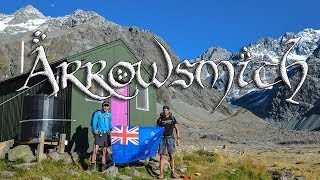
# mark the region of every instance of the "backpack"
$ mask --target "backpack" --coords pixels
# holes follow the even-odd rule
[[[101,110],[97,110],[92,114],[91,123],[91,127],[93,127],[93,118],[95,113],[98,112],[99,112],[99,116],[97,124],[99,124],[101,114]]]

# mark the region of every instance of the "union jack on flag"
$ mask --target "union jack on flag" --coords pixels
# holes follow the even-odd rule
[[[119,141],[121,145],[128,145],[129,143],[130,142],[135,145],[139,145],[139,127],[137,126],[119,126],[113,128],[111,134],[111,143],[114,144]]]
[[[115,126],[111,132],[112,154],[112,159],[113,163],[121,164],[124,163],[128,163],[137,161],[141,159],[145,159],[149,157],[154,157],[158,149],[160,141],[163,135],[164,128],[160,127],[142,126]]]

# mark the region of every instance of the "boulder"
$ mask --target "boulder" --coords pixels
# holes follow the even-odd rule
[[[23,169],[28,169],[36,165],[38,163],[21,163],[23,164],[13,165],[14,168]]]
[[[116,166],[112,166],[110,167],[106,170],[104,171],[108,177],[116,177],[118,173],[118,168]]]
[[[132,169],[131,172],[131,176],[136,177],[140,177],[141,175],[141,173],[135,169]]]
[[[187,172],[187,166],[185,165],[179,165],[181,166],[177,166],[176,169],[177,170],[183,173]]]
[[[77,162],[79,159],[79,154],[75,152],[72,152],[71,155],[73,162]]]
[[[52,152],[47,155],[49,159],[51,159],[55,161],[59,161],[60,160],[67,164],[69,164],[73,163],[71,156],[67,153],[65,152],[61,154],[60,154],[57,152]]]
[[[149,164],[150,165],[152,169],[158,169],[159,167],[159,162],[154,162],[150,161]]]
[[[9,150],[13,145],[14,144],[14,140],[12,138],[12,140],[1,142],[0,143],[0,159],[4,159]]]
[[[140,172],[135,169],[132,169],[131,172],[131,176],[133,177],[144,178],[148,177],[146,175]]]
[[[35,155],[34,157],[33,153],[28,145],[20,145],[13,148],[14,149],[9,149],[8,154],[8,160],[11,161],[15,161],[19,159],[22,159],[24,162],[29,163],[32,161],[36,160]]]
[[[160,162],[160,157],[157,153],[156,156],[149,159],[155,162]]]
[[[75,171],[70,169],[66,169],[65,172],[70,175],[75,176],[79,176],[79,173]]]
[[[16,173],[17,172],[9,171],[0,171],[0,176],[4,178],[9,178],[13,177]]]

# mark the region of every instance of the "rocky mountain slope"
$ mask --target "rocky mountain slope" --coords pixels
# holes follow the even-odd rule
[[[232,53],[222,48],[216,47],[210,48],[197,58],[190,61],[198,61],[202,59],[207,60],[212,60],[217,63],[223,60],[230,59],[234,67],[238,62],[250,60],[248,65],[244,74],[244,80],[248,82],[252,80],[253,71],[262,65],[262,61],[278,64],[282,56],[290,46],[284,44],[288,39],[295,38],[302,38],[289,54],[288,59],[288,64],[300,60],[304,60],[308,63],[309,69],[307,79],[297,95],[295,97],[296,101],[302,102],[298,105],[290,104],[284,101],[294,92],[281,82],[267,89],[258,89],[252,81],[248,86],[242,88],[238,86],[235,80],[232,88],[226,98],[230,104],[246,108],[259,117],[277,126],[290,129],[303,130],[320,130],[319,118],[317,111],[319,96],[319,88],[317,83],[320,79],[318,74],[319,64],[319,46],[320,30],[306,29],[296,34],[292,33],[288,33],[276,39],[270,38],[262,38],[255,43],[246,46],[252,57],[245,59],[239,59],[239,53]],[[268,67],[263,69],[260,74],[263,82],[273,83],[279,79],[279,65],[272,68]],[[219,79],[215,85],[215,88],[224,93],[227,82],[226,75],[226,71],[220,68],[222,73],[219,72]],[[291,74],[290,80],[295,85],[294,90],[300,80],[300,69],[294,69],[288,74]],[[207,67],[207,71],[202,73],[202,77],[210,82],[212,78],[212,73],[211,69]],[[241,68],[236,68],[236,80],[238,77]]]
[[[289,39],[296,38],[301,38],[297,45],[293,48],[288,57],[289,63],[293,62],[297,60],[306,60],[313,52],[318,46],[320,42],[320,30],[316,30],[309,28],[295,34],[291,32],[286,33],[278,38],[274,39],[270,37],[264,38],[259,39],[256,43],[247,45],[246,47],[251,54],[250,58],[242,59],[238,58],[241,52],[229,52],[228,50],[218,47],[210,47],[207,51],[200,55],[196,58],[189,61],[193,62],[201,60],[211,60],[215,62],[219,62],[223,60],[231,60],[235,67],[237,63],[241,61],[250,60],[250,62],[248,65],[244,74],[244,80],[249,82],[252,78],[253,71],[262,65],[262,61],[273,63],[279,63],[280,59],[289,47],[283,44]],[[235,80],[234,84],[235,83],[228,96],[227,96],[229,100],[238,98],[257,88],[251,83],[247,86],[243,88],[238,87]],[[278,67],[273,68],[266,68],[261,71],[261,79],[265,82],[271,83],[279,76]],[[219,82],[218,80],[217,86],[220,91],[224,91],[224,87],[226,84],[225,79],[221,78]],[[212,73],[211,69],[207,67],[207,70],[203,72],[202,76],[204,79],[209,77]],[[222,70],[220,76],[224,77],[226,72]],[[240,71],[240,67],[236,68],[237,76]]]
[[[29,5],[21,9],[10,15],[0,14],[0,37],[2,41],[0,43],[0,79],[5,79],[19,74],[20,70],[20,42],[22,37],[26,41],[25,58],[25,71],[29,70],[34,60],[27,55],[33,47],[31,34],[36,30],[41,30],[47,34],[47,38],[42,43],[46,50],[47,56],[49,61],[55,61],[67,56],[81,52],[105,43],[120,39],[124,40],[133,53],[141,60],[147,68],[153,61],[157,63],[159,69],[165,69],[164,59],[159,48],[154,42],[152,38],[155,37],[162,43],[169,52],[175,65],[180,62],[180,58],[173,52],[165,41],[151,32],[137,27],[129,26],[122,26],[107,20],[94,12],[90,12],[78,10],[69,15],[55,18],[45,16],[35,8]],[[269,89],[259,90],[252,84],[244,88],[239,88],[235,83],[227,99],[229,103],[225,101],[218,109],[218,112],[225,116],[230,117],[239,110],[229,107],[230,103],[238,106],[245,107],[257,115],[254,119],[259,117],[279,126],[292,129],[305,130],[317,130],[318,126],[315,122],[317,118],[312,107],[316,107],[318,96],[316,92],[312,96],[312,101],[306,101],[307,92],[313,92],[316,87],[311,85],[307,88],[303,87],[302,96],[296,100],[303,99],[306,105],[294,106],[283,102],[289,91],[284,94],[281,88],[287,88],[279,85]],[[245,80],[249,81],[251,79],[252,71],[259,66],[259,61],[265,61],[277,63],[287,47],[282,45],[287,39],[295,37],[301,37],[300,41],[290,54],[289,57],[290,61],[307,59],[311,62],[312,57],[317,59],[313,52],[319,44],[320,30],[306,29],[296,34],[292,33],[288,33],[276,39],[270,38],[262,38],[255,43],[247,46],[249,52],[251,53],[250,62],[245,73]],[[220,78],[214,88],[207,87],[202,89],[195,84],[185,90],[178,87],[168,87],[168,83],[159,89],[157,93],[159,103],[167,103],[172,106],[176,100],[187,103],[193,107],[198,107],[210,111],[215,107],[222,96],[226,83],[225,79]],[[240,61],[239,53],[232,53],[225,49],[218,47],[211,47],[197,58],[189,61],[194,62],[203,59],[218,62],[222,60],[230,60],[234,65]],[[276,69],[267,69],[261,73],[263,81],[272,82],[279,76]],[[202,72],[202,77],[204,81],[210,79],[211,70],[208,68]],[[161,80],[165,76],[166,71],[159,71],[157,77]],[[177,74],[173,74],[168,82],[180,78]],[[319,78],[315,75],[309,74],[312,81]],[[224,77],[226,72],[221,70],[220,76]],[[290,121],[290,119],[298,117],[297,121]],[[178,113],[184,113],[183,109]],[[302,112],[307,109],[308,113]],[[240,69],[236,69],[237,74]],[[273,108],[264,108],[271,106]],[[304,86],[308,86],[306,82]]]
[[[234,104],[247,108],[258,116],[272,123],[285,128],[300,130],[314,130],[319,131],[320,129],[319,103],[320,93],[319,79],[320,75],[319,71],[320,63],[320,50],[319,46],[307,60],[309,66],[309,70],[305,81],[300,91],[296,95],[295,99],[301,103],[298,105],[289,104],[284,101],[294,92],[282,83],[277,84],[270,89],[255,91],[249,93],[234,101]],[[293,68],[290,73],[290,79],[294,86],[295,87],[299,82],[301,77],[300,68]]]
[[[0,38],[3,39],[0,43],[0,77],[3,79],[18,75],[20,71],[20,42],[22,37],[26,42],[25,49],[26,55],[25,66],[25,70],[29,70],[33,64],[34,59],[27,56],[27,53],[30,53],[33,46],[31,42],[31,36],[34,30],[40,30],[47,33],[47,38],[42,43],[46,50],[46,54],[49,61],[55,61],[67,56],[81,52],[105,43],[113,41],[118,39],[122,39],[136,56],[147,68],[151,63],[156,62],[159,69],[165,69],[166,65],[161,51],[153,39],[154,36],[163,44],[170,54],[174,65],[178,64],[180,59],[170,48],[163,39],[149,31],[135,27],[121,26],[107,20],[94,12],[90,12],[78,10],[71,14],[61,17],[54,18],[44,16],[36,9],[30,5],[12,14],[8,15],[1,14],[0,34]],[[216,90],[212,88],[205,88],[201,89],[195,85],[183,90],[178,87],[170,87],[170,89],[167,84],[158,90],[158,101],[162,103],[169,103],[173,99],[179,99],[187,103],[207,109],[211,110],[216,106],[222,95]],[[229,115],[233,114],[233,109],[229,107],[225,101],[217,110]],[[164,71],[158,71],[157,79],[163,80],[166,72]],[[181,79],[177,75],[173,74],[167,82],[169,83],[174,79]],[[19,29],[15,31],[11,31],[8,29]],[[26,23],[21,23],[22,19]]]
[[[282,145],[307,144],[315,144],[320,142],[320,132],[310,132],[290,130],[274,126],[253,114],[249,111],[245,109],[239,108],[233,116],[227,116],[218,112],[211,113],[211,112],[199,107],[195,107],[179,100],[172,100],[173,106],[171,111],[179,122],[180,123],[182,148],[183,149],[192,147],[196,149],[207,148],[209,149],[213,147],[234,144],[241,144],[247,147],[256,148],[271,148],[278,147]],[[161,110],[161,106],[159,103],[157,110]]]

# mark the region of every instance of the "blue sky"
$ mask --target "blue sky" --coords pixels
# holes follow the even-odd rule
[[[71,13],[77,9],[90,10],[95,11],[109,20],[121,25],[133,25],[150,30],[163,38],[182,59],[186,58],[190,59],[196,57],[212,46],[219,46],[227,49],[233,52],[237,52],[241,47],[257,40],[261,37],[277,37],[282,35],[286,32],[297,32],[306,28],[320,29],[320,1],[314,0],[268,0],[264,1],[252,0],[245,0],[239,1],[233,0],[223,0],[219,1],[211,0],[157,0],[159,1],[148,0],[73,0],[0,0],[1,4],[0,8],[0,12],[8,14],[20,8],[30,4],[39,9],[44,15],[53,17],[66,15]]]

